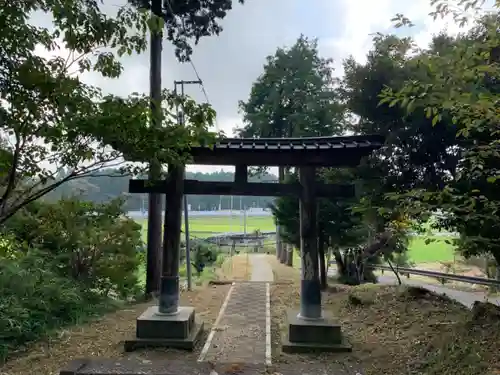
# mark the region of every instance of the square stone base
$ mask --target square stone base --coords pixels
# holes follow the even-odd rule
[[[189,350],[193,350],[203,331],[203,323],[196,320],[194,307],[179,307],[179,312],[175,315],[167,315],[159,314],[158,310],[158,306],[151,306],[142,315],[137,318],[136,329],[136,338],[131,340],[126,340],[124,346],[125,351],[131,351],[139,348],[150,347],[155,347],[176,348]]]
[[[315,352],[348,352],[352,351],[352,347],[342,335],[340,324],[335,323],[331,317],[323,315],[323,319],[313,320],[305,320],[298,317],[299,311],[290,309],[287,313],[288,332],[282,337],[282,351],[288,353]]]

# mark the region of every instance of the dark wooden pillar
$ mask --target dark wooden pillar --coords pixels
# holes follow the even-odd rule
[[[241,185],[247,183],[248,181],[248,166],[239,164],[235,166],[235,173],[234,182]]]
[[[318,319],[322,317],[321,308],[321,296],[318,261],[317,214],[315,184],[315,169],[312,167],[301,167],[299,171],[299,179],[302,186],[302,195],[300,201],[300,223],[301,249],[301,296],[300,317],[307,319]]]
[[[177,313],[179,305],[179,270],[180,254],[182,210],[184,166],[179,166],[169,165],[168,172],[168,186],[166,195],[164,229],[162,264],[162,272],[160,289],[159,312],[165,314],[173,314]]]

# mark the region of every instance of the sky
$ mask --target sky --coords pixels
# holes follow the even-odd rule
[[[414,37],[419,46],[426,47],[434,34],[446,28],[451,33],[457,32],[457,26],[448,20],[433,21],[428,15],[431,9],[429,0],[399,1],[395,0],[271,0],[246,0],[244,5],[235,3],[233,8],[222,22],[223,30],[219,37],[214,36],[203,39],[194,49],[192,60],[202,80],[210,103],[216,111],[218,128],[230,136],[234,127],[243,125],[238,109],[238,100],[247,100],[253,82],[262,72],[266,56],[273,54],[277,48],[292,45],[301,34],[318,39],[320,54],[324,57],[333,58],[337,76],[342,76],[342,60],[352,55],[361,62],[370,48],[373,32],[393,32],[390,19],[397,13],[402,13],[413,21],[416,27],[404,30],[406,34]],[[122,95],[134,92],[149,92],[149,52],[140,55],[124,58],[124,74],[118,79],[105,79],[96,74],[86,74],[83,78],[86,82],[101,87],[104,92]],[[194,80],[196,76],[191,65],[177,62],[172,47],[164,42],[162,70],[162,84],[164,88],[173,88],[173,80]],[[198,86],[186,86],[186,93],[202,103],[207,100]],[[208,171],[221,168],[189,166],[190,170]],[[104,0],[105,6],[117,6],[122,0]],[[36,22],[47,23],[43,15],[36,15]]]

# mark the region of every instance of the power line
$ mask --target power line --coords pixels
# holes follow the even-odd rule
[[[188,61],[189,61],[198,80],[201,82],[200,85],[202,91],[208,104],[210,104],[210,101],[202,80],[201,79],[195,66],[193,61],[192,61],[190,57]]]
[[[191,58],[192,57],[188,57],[188,60],[196,76],[197,80],[201,82],[200,85],[203,94],[207,103],[211,106],[212,106],[208,96],[207,91],[195,65]],[[170,0],[166,0],[166,2],[168,9],[172,15],[172,17],[176,17],[175,16]],[[184,20],[181,17],[181,25],[185,35],[187,35],[187,31],[186,29]],[[216,132],[217,130],[218,132],[219,128],[217,117],[215,118]]]

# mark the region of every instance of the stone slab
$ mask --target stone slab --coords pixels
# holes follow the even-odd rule
[[[285,353],[322,353],[326,352],[335,353],[344,353],[352,351],[352,345],[348,342],[346,338],[343,338],[342,343],[338,344],[311,343],[297,342],[290,342],[287,335],[282,336],[282,351]]]
[[[201,337],[204,329],[204,323],[200,321],[195,321],[191,328],[190,332],[187,337],[179,339],[177,338],[136,338],[124,341],[124,349],[127,353],[138,349],[147,348],[168,348],[181,349],[191,351],[193,351]]]
[[[194,361],[188,361],[176,360],[170,361],[164,360],[152,361],[136,359],[96,359],[80,359],[70,362],[67,367],[60,371],[59,375],[209,375],[212,369],[217,373],[221,375],[261,375],[265,373],[287,375],[359,375],[364,374],[359,369],[355,369],[340,362],[335,362],[329,363],[327,367],[321,363],[307,361],[300,363],[284,363],[276,364],[270,367],[262,365],[239,363],[218,363],[214,365],[207,363],[201,363]]]
[[[287,319],[288,329],[286,334],[282,338],[282,351],[286,353],[301,353],[324,352],[348,352],[352,351],[352,347],[342,334],[340,326],[333,320],[331,316],[327,315],[323,312],[324,318],[316,320],[306,320],[298,317],[299,311],[290,309],[287,313]]]
[[[136,329],[136,337],[140,339],[168,339],[181,340],[185,339],[189,336],[195,321],[195,311],[193,307],[189,307],[183,306],[178,308],[178,313],[174,315],[164,315],[159,313],[159,306],[151,306],[142,314],[137,318]]]
[[[298,311],[292,310],[287,311],[288,335],[291,342],[338,344],[342,344],[342,337],[341,326],[330,316],[325,312],[322,313],[323,318],[320,320],[305,320],[298,317]]]

